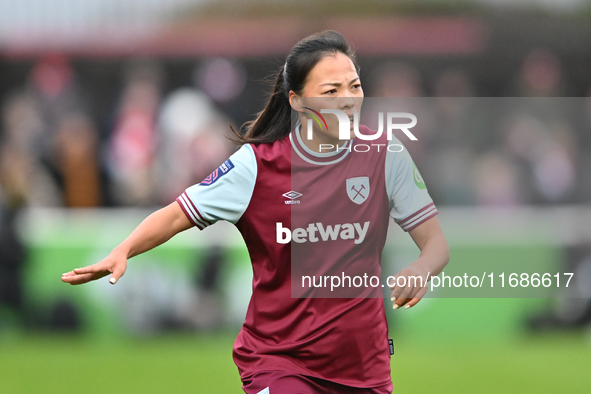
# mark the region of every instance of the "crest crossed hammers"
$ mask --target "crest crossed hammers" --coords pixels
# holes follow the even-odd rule
[[[356,192],[356,195],[352,198],[353,200],[359,196],[360,196],[365,199],[366,197],[362,194],[361,193],[365,188],[365,187],[362,183],[360,190],[357,190],[354,184],[352,187],[352,190]]]

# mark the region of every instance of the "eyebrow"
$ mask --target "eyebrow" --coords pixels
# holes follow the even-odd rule
[[[324,83],[319,86],[323,86],[328,85],[331,86],[341,86],[341,83],[339,82],[327,82],[329,83]],[[359,80],[359,77],[357,77],[348,82],[350,83],[349,84],[353,83]]]

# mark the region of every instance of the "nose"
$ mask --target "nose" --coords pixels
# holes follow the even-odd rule
[[[338,98],[339,102],[339,109],[342,110],[346,110],[351,109],[355,107],[355,102],[353,96],[349,94],[346,94]]]

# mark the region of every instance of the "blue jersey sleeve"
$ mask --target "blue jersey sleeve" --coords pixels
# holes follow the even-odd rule
[[[220,220],[225,220],[235,224],[240,218],[248,206],[253,193],[257,174],[257,165],[253,150],[248,143],[243,146],[210,175],[200,183],[187,188],[185,192],[176,199],[191,222],[200,229],[204,228]]]
[[[410,231],[419,225],[437,214],[438,212],[428,192],[425,184],[420,174],[409,153],[399,140],[393,139],[390,143],[391,146],[387,153],[386,160],[386,187],[390,202],[390,215],[404,231]]]

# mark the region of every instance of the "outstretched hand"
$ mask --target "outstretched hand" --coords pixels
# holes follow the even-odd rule
[[[425,295],[428,289],[428,282],[432,276],[436,276],[441,272],[448,262],[450,257],[449,252],[449,248],[438,221],[437,217],[432,217],[408,232],[421,251],[419,258],[411,265],[403,269],[393,277],[388,279],[388,285],[392,291],[391,300],[394,302],[393,309],[397,309],[401,307],[410,308],[416,305]]]
[[[127,256],[123,254],[114,251],[109,256],[98,263],[82,268],[78,268],[63,274],[61,280],[72,285],[77,285],[82,284],[102,278],[111,274],[109,281],[111,284],[115,284],[125,273],[127,265]]]
[[[394,302],[393,309],[397,309],[400,307],[410,308],[417,304],[427,292],[427,282],[430,275],[415,267],[410,266],[401,270],[400,272],[393,277],[389,286],[392,291],[391,300]]]
[[[178,233],[194,226],[185,214],[179,203],[175,201],[167,206],[151,214],[117,247],[103,260],[93,265],[73,270],[62,275],[62,281],[74,285],[83,284],[110,275],[109,283],[114,284],[125,274],[127,266],[127,259],[145,252],[165,242]]]

